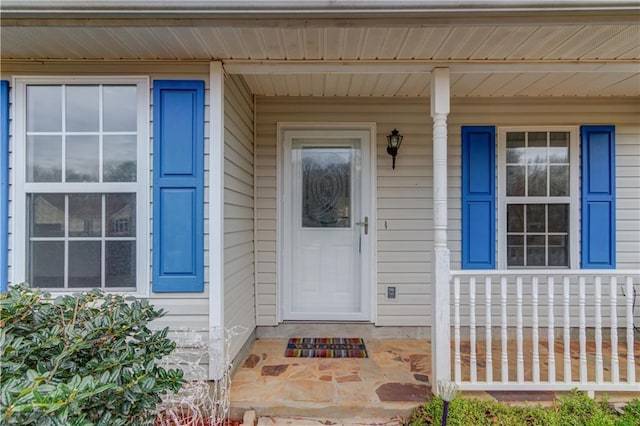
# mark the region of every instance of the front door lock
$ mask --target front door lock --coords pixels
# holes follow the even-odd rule
[[[364,226],[364,234],[367,235],[368,233],[368,218],[366,215],[364,219],[362,222],[357,222],[356,225]]]

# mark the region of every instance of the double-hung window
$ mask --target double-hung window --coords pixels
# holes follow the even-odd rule
[[[148,272],[147,250],[148,230],[148,82],[146,78],[121,78],[56,80],[19,77],[16,81],[14,165],[16,178],[14,208],[14,282],[26,281],[32,286],[58,291],[98,288],[119,291],[145,292]]]
[[[576,128],[502,128],[499,133],[498,168],[498,213],[499,263],[505,268],[577,268],[579,239],[578,234],[578,136]]]

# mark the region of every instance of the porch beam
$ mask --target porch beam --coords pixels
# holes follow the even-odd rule
[[[447,245],[447,211],[448,207],[447,196],[447,117],[450,111],[450,70],[446,68],[435,68],[431,74],[431,115],[433,119],[433,209],[434,245],[432,267],[432,321],[431,325],[432,365],[431,384],[433,393],[437,395],[438,391],[437,385],[440,380],[451,381],[450,340],[450,294],[449,290],[450,272],[450,254]]]
[[[447,68],[450,74],[483,73],[636,73],[640,70],[640,61],[635,60],[611,61],[584,61],[540,60],[490,61],[478,60],[456,61],[389,60],[344,61],[334,60],[224,60],[224,71],[229,74],[272,75],[305,74],[420,74],[430,73],[437,68]]]

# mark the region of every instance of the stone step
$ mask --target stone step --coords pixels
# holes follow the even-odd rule
[[[378,403],[368,402],[342,404],[333,402],[322,403],[312,402],[278,403],[257,401],[252,403],[232,403],[230,410],[231,418],[242,418],[244,411],[253,410],[259,418],[266,417],[284,418],[341,419],[364,418],[391,419],[403,418],[408,419],[415,408],[421,404],[420,402],[396,402]]]
[[[399,417],[391,418],[375,418],[367,417],[345,418],[338,419],[336,418],[319,418],[297,417],[269,417],[261,417],[258,419],[257,426],[278,426],[282,425],[303,426],[318,426],[322,425],[343,426],[403,426],[405,423],[405,419]]]

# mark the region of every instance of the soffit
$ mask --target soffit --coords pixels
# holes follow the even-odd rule
[[[458,72],[452,74],[452,97],[491,96],[640,96],[640,23],[543,23],[439,24],[400,26],[397,21],[376,26],[360,25],[287,25],[285,20],[282,25],[192,25],[144,26],[119,24],[110,26],[82,25],[77,20],[71,25],[2,25],[0,43],[2,61],[20,60],[35,61],[172,61],[176,62],[221,60],[226,63],[246,61],[354,63],[371,64],[371,69],[364,73],[339,71],[289,74],[242,72],[254,94],[272,96],[429,96],[429,76],[408,72],[376,72],[376,65],[401,62],[416,64],[424,63],[430,67],[457,64],[492,64],[496,67],[544,63],[566,65],[564,72]],[[570,72],[573,65],[612,63],[629,65],[624,72]]]

